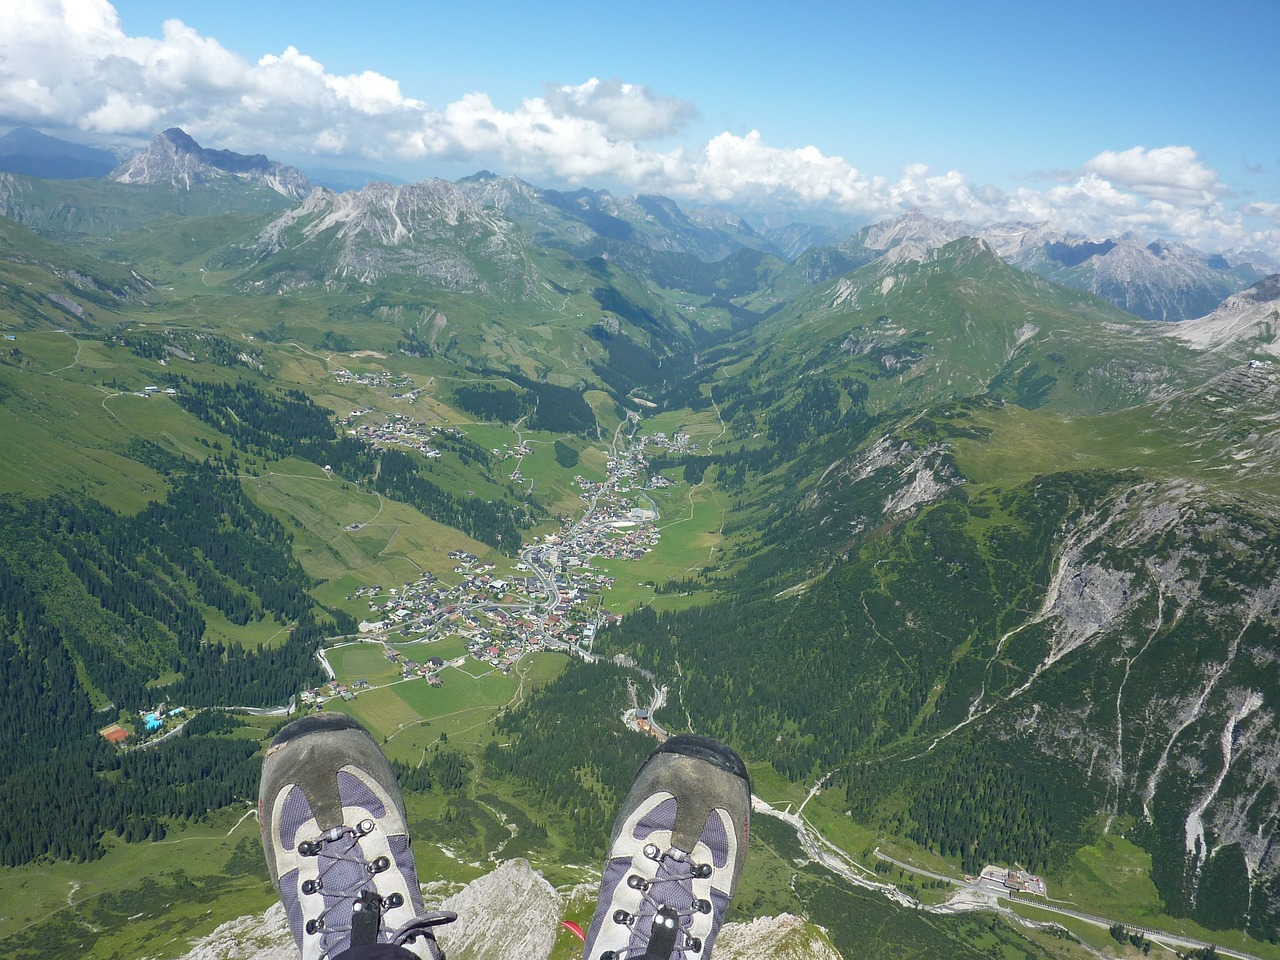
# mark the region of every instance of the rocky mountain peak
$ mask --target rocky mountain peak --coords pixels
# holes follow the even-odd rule
[[[936,248],[964,236],[977,236],[979,231],[963,221],[948,221],[927,217],[918,210],[911,210],[899,217],[866,228],[846,243],[873,250],[886,251],[903,243],[912,242],[926,248]],[[842,250],[847,244],[841,244]]]
[[[118,167],[111,174],[112,179],[121,183],[166,183],[187,191],[197,186],[230,179],[267,186],[284,196],[299,201],[311,191],[312,186],[308,179],[296,168],[273,161],[261,154],[245,155],[228,150],[205,149],[181,128],[172,127],[156,135],[146,149]]]
[[[1241,292],[1229,297],[1213,312],[1203,317],[1183,322],[1169,328],[1167,333],[1198,349],[1215,349],[1232,344],[1250,345],[1265,353],[1280,356],[1280,274],[1274,274],[1259,281]]]

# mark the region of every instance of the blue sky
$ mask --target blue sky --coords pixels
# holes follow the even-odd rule
[[[1258,247],[1280,256],[1279,18],[1272,3],[856,4],[697,3],[586,4],[344,2],[198,3],[181,0],[18,0],[18,10],[0,9],[0,121],[101,140],[144,140],[163,126],[179,124],[203,143],[308,164],[382,170],[409,179],[460,176],[483,167],[538,183],[666,193],[682,201],[779,208],[796,218],[833,212],[865,222],[917,207],[937,216],[982,221],[1047,219],[1092,236],[1133,230],[1214,249]]]

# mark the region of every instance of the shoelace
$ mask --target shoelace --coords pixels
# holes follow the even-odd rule
[[[642,905],[635,915],[621,909],[615,910],[612,916],[613,923],[633,927],[641,916],[647,916],[646,905],[652,910],[652,919],[647,941],[640,954],[676,958],[676,952],[699,954],[704,946],[702,940],[688,932],[686,926],[696,914],[711,914],[711,901],[694,897],[692,891],[692,880],[711,878],[712,866],[693,862],[687,853],[676,848],[663,852],[655,844],[647,844],[642,851],[646,858],[658,864],[656,877],[649,881],[634,873],[626,878],[627,885],[642,894]],[[606,951],[599,960],[625,960],[633,954],[628,950]],[[669,901],[690,904],[686,909],[680,909]],[[673,883],[680,888],[678,894],[670,888]],[[675,896],[665,896],[669,891]]]
[[[374,887],[373,877],[393,867],[388,857],[380,856],[370,861],[365,858],[359,840],[377,829],[373,819],[365,819],[353,826],[341,825],[332,828],[316,839],[298,843],[298,854],[318,859],[318,878],[304,881],[300,891],[305,895],[322,894],[326,905],[320,914],[305,924],[307,935],[320,935],[320,946],[325,956],[332,956],[358,941],[373,942],[379,938],[382,914],[404,905],[404,896],[396,891],[383,898]],[[429,928],[456,920],[456,912],[436,911],[419,915],[385,936],[384,941],[400,946],[413,942],[419,936],[424,937],[431,955],[436,960],[444,959]]]

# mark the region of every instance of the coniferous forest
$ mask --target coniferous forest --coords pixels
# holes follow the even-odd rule
[[[7,819],[0,827],[0,855],[8,865],[47,855],[80,860],[99,857],[104,831],[129,839],[160,838],[165,818],[190,818],[254,795],[257,777],[256,744],[244,740],[191,735],[124,754],[98,736],[98,727],[162,699],[195,707],[262,707],[279,705],[321,676],[313,652],[326,631],[349,625],[345,613],[319,623],[307,594],[310,582],[290,553],[288,533],[246,498],[239,485],[219,463],[171,463],[169,497],[130,517],[90,502],[53,497],[40,501],[8,499],[0,503],[0,647],[0,681],[7,693],[0,701],[0,724],[25,733],[0,754],[0,804],[23,809],[39,796],[42,815]],[[235,623],[270,617],[293,627],[279,646],[251,650],[203,640],[205,607],[221,611]],[[167,674],[174,677],[167,686],[149,690],[146,682]],[[88,684],[102,709],[95,710],[82,685]]]

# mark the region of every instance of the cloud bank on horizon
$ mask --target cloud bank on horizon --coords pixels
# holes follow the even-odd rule
[[[257,152],[402,164],[435,160],[469,162],[533,180],[661,193],[687,201],[779,207],[802,220],[806,211],[830,211],[872,221],[916,208],[931,216],[983,224],[1010,220],[1049,221],[1062,229],[1097,237],[1136,231],[1140,236],[1186,242],[1209,250],[1256,249],[1280,257],[1280,203],[1241,200],[1189,145],[1107,149],[1070,170],[1040,176],[1050,187],[1007,190],[972,183],[960,172],[935,173],[923,164],[906,164],[896,179],[866,175],[846,160],[810,145],[797,148],[771,146],[759,132],[719,134],[700,144],[677,140],[696,108],[677,96],[661,95],[645,85],[593,78],[577,85],[554,85],[507,111],[477,91],[439,108],[405,95],[396,80],[371,71],[340,77],[292,46],[252,62],[178,20],[166,20],[160,38],[128,36],[109,0],[23,0],[0,11],[0,122],[81,131],[106,137],[148,138],[162,128],[180,125],[206,146]]]

